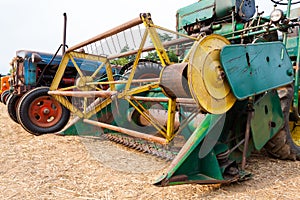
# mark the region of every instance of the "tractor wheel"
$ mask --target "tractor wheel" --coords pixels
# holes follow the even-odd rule
[[[143,61],[138,63],[134,76],[134,79],[146,79],[155,78],[159,78],[161,70],[162,70],[162,66],[160,64],[153,62],[147,61]],[[127,78],[129,77],[131,70],[132,72],[132,66],[125,71],[123,76]],[[135,85],[134,83],[133,85]]]
[[[9,96],[7,100],[7,105],[6,103],[8,113],[10,117],[14,122],[19,123],[17,117],[16,111],[17,109],[17,105],[20,99],[20,96],[18,95],[13,94]]]
[[[290,85],[285,87],[278,90],[278,93],[280,98],[282,111],[283,111],[284,119],[284,126],[280,130],[265,146],[266,151],[273,157],[285,160],[285,159],[294,160],[300,160],[300,145],[299,141],[296,140],[297,128],[296,122],[290,122],[289,121],[289,113],[293,95],[293,87],[294,86]],[[300,132],[298,132],[298,135],[300,135]],[[291,123],[293,124],[290,128]]]
[[[5,106],[9,95],[9,90],[5,90],[1,95],[1,102],[5,104]]]
[[[47,87],[40,87],[32,90],[23,95],[18,104],[17,109],[17,118],[18,120],[25,130],[35,135],[39,135],[49,133],[54,133],[60,131],[67,123],[70,117],[70,111],[62,105],[51,96],[48,94],[49,88]]]

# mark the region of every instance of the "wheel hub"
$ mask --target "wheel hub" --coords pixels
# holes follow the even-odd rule
[[[41,127],[50,127],[57,123],[60,118],[62,114],[62,111],[57,104],[59,102],[56,102],[53,98],[49,98],[49,96],[41,96],[33,101],[29,107],[29,116],[34,124]]]
[[[51,111],[47,108],[46,107],[43,111],[43,114],[48,115],[50,112]]]
[[[88,91],[93,89],[93,87],[89,85],[86,84],[92,82],[93,82],[93,78],[90,76],[82,76],[84,77],[79,77],[76,81],[76,85],[78,89],[85,91]]]

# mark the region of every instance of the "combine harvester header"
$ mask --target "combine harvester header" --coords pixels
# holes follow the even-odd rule
[[[179,10],[177,16],[177,31],[172,31],[154,24],[150,13],[142,13],[139,17],[67,49],[47,94],[54,102],[58,102],[73,113],[76,117],[59,133],[65,135],[71,134],[86,135],[102,135],[106,138],[138,150],[172,160],[167,172],[154,183],[161,186],[188,183],[212,184],[219,183],[228,183],[247,179],[250,174],[245,171],[246,159],[253,151],[265,148],[271,155],[284,159],[300,159],[300,151],[296,137],[291,137],[289,126],[297,126],[298,116],[298,75],[299,51],[289,46],[297,37],[288,36],[289,31],[295,31],[299,24],[298,18],[290,15],[292,1],[288,1],[286,13],[276,8],[267,18],[255,9],[255,1],[231,1],[203,0]],[[74,86],[59,88],[68,62],[72,62],[78,73]],[[100,63],[93,73],[87,74],[79,68],[76,59],[96,61]],[[96,75],[105,68],[106,78],[99,80]],[[288,122],[290,114],[294,116],[294,121]],[[115,67],[121,68],[117,73],[112,72]],[[289,113],[290,107],[296,112]],[[43,134],[33,131],[29,131],[35,134]]]

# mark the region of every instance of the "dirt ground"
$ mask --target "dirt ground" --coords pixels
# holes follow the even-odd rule
[[[158,187],[151,185],[162,173],[168,163],[149,155],[141,154],[104,140],[98,140],[76,136],[61,136],[53,135],[33,136],[25,131],[8,117],[6,107],[1,103],[0,111],[0,199],[103,199],[107,200],[114,199],[300,199],[300,162],[284,161],[269,158],[259,154],[252,156],[248,161],[247,170],[255,175],[251,180],[227,186],[184,185],[165,187]]]

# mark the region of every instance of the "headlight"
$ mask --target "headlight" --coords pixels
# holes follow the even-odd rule
[[[270,18],[272,22],[277,23],[281,20],[282,20],[284,16],[283,15],[283,11],[279,9],[275,9],[275,11],[274,9],[270,15]]]

